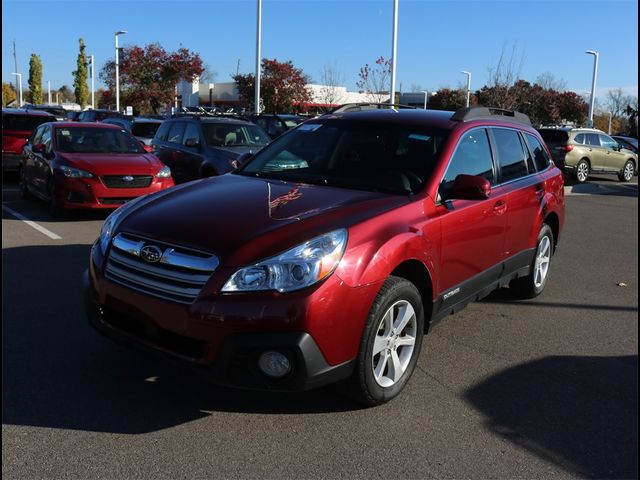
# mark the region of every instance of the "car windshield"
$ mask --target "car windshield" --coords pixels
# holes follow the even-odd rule
[[[132,134],[137,137],[146,138],[153,138],[161,123],[162,122],[144,122],[142,123],[133,123],[132,130]]]
[[[56,129],[56,143],[58,151],[68,153],[145,153],[138,141],[124,130],[110,128],[74,127],[65,127]]]
[[[261,151],[237,173],[247,175],[291,181],[397,194],[407,194],[419,191],[431,174],[442,145],[448,134],[444,131],[408,126],[394,126],[329,120],[322,123],[306,123],[284,136],[278,139]]]
[[[206,144],[212,146],[239,147],[254,146],[261,147],[269,143],[270,139],[259,127],[252,125],[235,124],[213,123],[202,123],[202,128]]]

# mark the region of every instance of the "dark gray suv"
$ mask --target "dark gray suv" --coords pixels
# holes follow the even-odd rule
[[[237,158],[244,153],[254,154],[269,143],[270,139],[260,127],[249,122],[225,117],[202,117],[194,115],[175,115],[162,123],[151,143],[153,151],[161,161],[170,167],[175,183],[181,183],[200,178],[224,174],[238,167]]]

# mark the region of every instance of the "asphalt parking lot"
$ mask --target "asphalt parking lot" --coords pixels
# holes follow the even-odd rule
[[[587,185],[567,185],[565,228],[545,293],[532,301],[514,301],[505,288],[442,322],[426,336],[417,369],[404,393],[389,404],[364,410],[330,389],[294,395],[236,391],[205,384],[187,372],[110,342],[93,331],[85,321],[81,295],[81,274],[86,267],[91,243],[97,237],[104,213],[80,213],[58,221],[51,218],[42,202],[21,200],[13,178],[3,180],[2,474],[9,478],[344,478],[637,478],[638,452],[638,183],[622,184],[609,177],[597,177]]]

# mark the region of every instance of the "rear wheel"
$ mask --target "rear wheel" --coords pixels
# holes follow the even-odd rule
[[[628,160],[625,164],[621,172],[618,173],[618,177],[620,181],[624,182],[628,182],[633,178],[635,171],[635,166],[633,162],[634,161]]]
[[[587,179],[589,175],[590,169],[589,163],[586,159],[581,159],[578,163],[575,170],[575,176],[576,180],[580,183],[584,183]]]
[[[543,224],[538,237],[535,255],[531,266],[529,275],[513,280],[510,284],[510,288],[517,297],[524,298],[533,298],[539,295],[544,290],[548,277],[551,260],[553,253],[554,238],[551,229],[547,224]]]
[[[421,297],[415,286],[407,280],[397,277],[389,277],[378,294],[369,314],[362,338],[356,366],[352,376],[345,384],[348,394],[357,401],[368,406],[373,406],[387,402],[400,393],[413,373],[420,351],[424,329],[424,315]]]

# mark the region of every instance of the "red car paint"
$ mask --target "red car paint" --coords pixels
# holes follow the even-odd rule
[[[84,128],[121,131],[121,127],[105,124],[84,122],[56,122],[48,125],[52,132],[51,148],[46,152],[34,152],[34,145],[29,143],[24,147],[21,165],[21,184],[27,187],[31,193],[50,202],[52,189],[57,205],[63,209],[113,209],[131,199],[174,186],[172,176],[161,178],[156,175],[165,166],[152,154],[146,153],[133,137],[139,151],[132,153],[69,153],[61,150],[58,145],[56,131],[63,129],[75,129]],[[148,185],[126,188],[120,179],[124,177],[145,177],[149,179]],[[75,168],[93,174],[91,178],[70,178],[63,174],[61,167]],[[118,184],[109,183],[110,179]]]
[[[452,303],[453,289],[483,275],[483,287],[494,288],[505,282],[504,271],[524,253],[534,250],[543,221],[551,226],[557,244],[564,222],[564,192],[561,172],[553,165],[521,179],[494,186],[486,199],[438,201],[438,188],[456,147],[463,136],[476,127],[500,127],[534,135],[544,145],[534,128],[500,120],[452,121],[450,112],[382,111],[328,116],[316,121],[359,121],[371,126],[390,125],[417,127],[425,125],[448,132],[434,168],[419,191],[408,196],[230,174],[185,184],[152,198],[128,212],[115,230],[163,244],[214,253],[221,261],[192,304],[182,305],[153,296],[105,278],[105,257],[96,243],[85,278],[87,311],[92,323],[101,331],[124,342],[150,347],[209,370],[226,361],[230,343],[243,334],[267,335],[301,331],[311,336],[326,362],[326,370],[351,365],[339,378],[349,374],[360,348],[365,322],[382,285],[391,274],[407,277],[420,291],[428,320],[433,323],[467,303]],[[341,228],[348,229],[348,241],[342,261],[331,276],[308,288],[287,293],[274,291],[227,293],[220,291],[237,269],[274,256],[313,237]],[[158,339],[165,334],[201,343],[202,355],[191,356]],[[125,325],[132,318],[163,334],[139,335]],[[311,388],[318,384],[265,382],[259,388]],[[224,383],[247,385],[234,377],[227,376]],[[474,286],[469,301],[477,298]],[[121,318],[116,325],[109,318]]]

